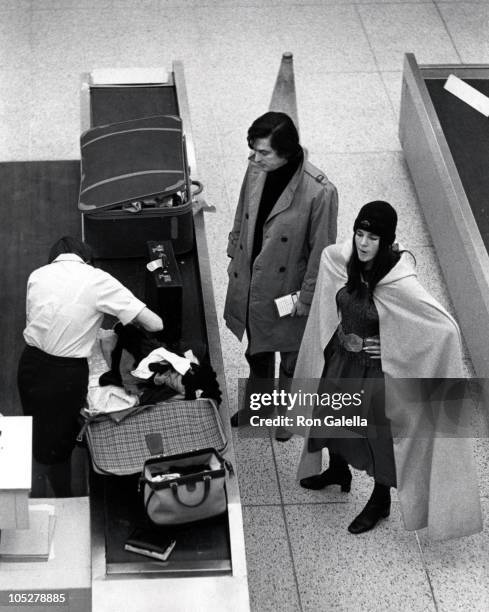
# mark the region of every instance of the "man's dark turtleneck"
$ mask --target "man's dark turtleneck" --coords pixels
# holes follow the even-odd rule
[[[290,181],[303,160],[303,152],[301,148],[299,154],[277,169],[267,173],[257,215],[251,260],[251,267],[262,248],[263,238],[263,227],[265,222],[277,201]]]

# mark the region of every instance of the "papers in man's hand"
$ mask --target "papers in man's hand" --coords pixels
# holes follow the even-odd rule
[[[297,292],[276,298],[274,301],[278,312],[279,317],[282,317],[290,315],[294,306],[299,298],[300,293],[298,290]]]

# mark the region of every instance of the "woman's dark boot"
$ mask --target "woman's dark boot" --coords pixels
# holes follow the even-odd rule
[[[371,496],[364,508],[348,527],[348,531],[353,534],[361,534],[374,528],[380,520],[389,516],[391,503],[390,487],[376,482]]]
[[[352,476],[348,464],[341,455],[330,453],[330,464],[327,470],[319,474],[308,477],[300,480],[300,486],[307,489],[315,490],[319,490],[333,484],[340,485],[342,492],[350,492]]]

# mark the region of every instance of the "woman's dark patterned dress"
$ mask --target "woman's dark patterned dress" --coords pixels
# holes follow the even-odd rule
[[[379,337],[379,321],[378,314],[367,284],[362,283],[361,291],[349,294],[345,286],[339,290],[336,299],[341,322],[324,352],[325,363],[318,392],[321,394],[339,392],[350,393],[360,393],[362,398],[361,407],[346,407],[336,410],[320,407],[315,411],[315,416],[320,415],[323,419],[326,414],[336,417],[357,415],[368,420],[368,427],[336,428],[322,428],[312,430],[312,436],[309,441],[309,450],[312,451],[327,446],[330,452],[342,455],[347,462],[355,468],[367,471],[378,482],[395,487],[396,478],[392,439],[388,420],[385,415],[384,385],[381,359],[373,359],[362,349],[361,339]]]

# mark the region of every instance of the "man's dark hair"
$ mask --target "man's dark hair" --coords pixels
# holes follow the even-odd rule
[[[247,139],[249,147],[253,149],[254,143],[257,139],[270,137],[270,144],[273,149],[279,156],[290,160],[299,155],[302,150],[299,141],[299,137],[297,129],[292,120],[287,114],[280,112],[274,112],[270,111],[259,117],[253,122],[248,131]]]
[[[92,263],[93,257],[93,253],[91,247],[87,244],[76,238],[69,236],[65,236],[60,239],[51,247],[48,258],[48,263],[52,263],[59,255],[67,253],[73,253],[79,256],[87,263]]]

